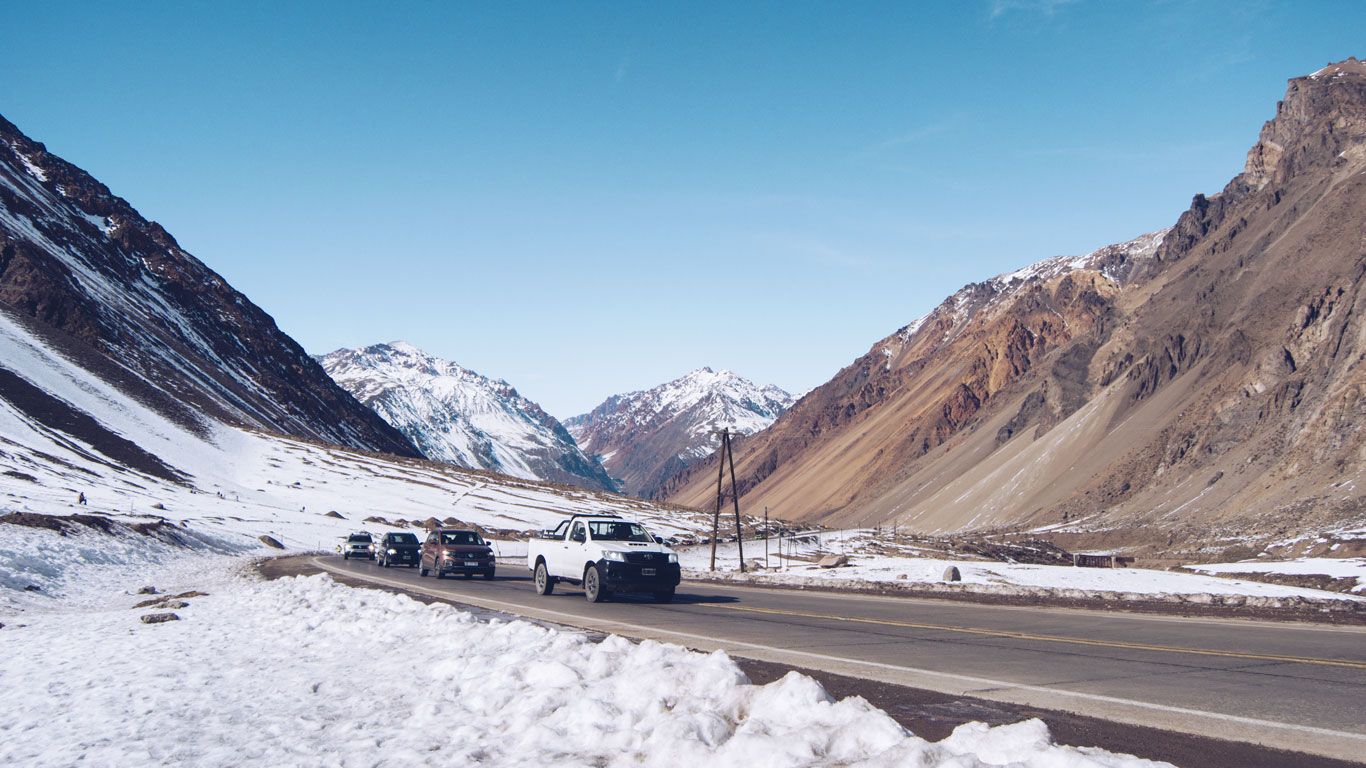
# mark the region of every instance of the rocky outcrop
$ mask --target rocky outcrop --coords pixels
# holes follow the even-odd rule
[[[176,421],[209,419],[363,449],[418,456],[409,441],[331,382],[319,366],[258,307],[185,250],[159,224],[146,220],[126,202],[80,169],[65,162],[0,117],[0,309],[27,319],[60,347],[79,347],[83,355],[102,358],[94,368],[115,371],[106,379],[119,385],[132,378],[128,391],[153,390],[160,394],[148,403]]]

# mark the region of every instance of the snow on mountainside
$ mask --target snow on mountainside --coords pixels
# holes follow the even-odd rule
[[[598,456],[625,493],[650,497],[663,481],[686,466],[715,452],[718,442],[711,430],[724,425],[742,435],[750,435],[767,427],[793,403],[792,395],[775,386],[760,386],[729,371],[701,368],[653,389],[612,396],[589,413],[568,419],[564,424],[588,453]]]
[[[953,340],[973,319],[1009,308],[1009,302],[1027,288],[1053,281],[1069,273],[1083,270],[1096,272],[1116,285],[1124,285],[1135,272],[1152,259],[1171,228],[1164,228],[1121,243],[1109,245],[1081,256],[1058,256],[1042,260],[1008,273],[1001,274],[982,282],[969,284],[947,298],[932,311],[900,329],[888,339],[882,349],[889,362],[909,342],[924,328],[933,327],[939,338],[933,343],[937,346]]]
[[[332,378],[410,439],[430,459],[468,468],[489,470],[521,478],[567,483],[597,490],[612,490],[612,483],[602,465],[584,454],[559,422],[504,381],[491,379],[454,363],[430,356],[410,344],[400,341],[352,350],[342,349],[317,358]]]
[[[106,375],[160,394],[181,419],[210,419],[359,448],[415,456],[415,450],[401,435],[335,385],[299,345],[277,328],[272,318],[181,247],[159,224],[149,221],[82,170],[58,158],[0,116],[0,305],[35,322],[46,333],[99,357]]]
[[[694,535],[705,529],[709,517],[604,493],[550,486],[427,461],[367,453],[210,422],[187,425],[165,416],[155,406],[153,391],[126,392],[33,332],[32,322],[0,309],[0,345],[7,374],[0,377],[0,605],[37,604],[100,582],[102,572],[125,572],[129,566],[220,553],[267,551],[256,537],[270,535],[289,550],[331,549],[336,537],[359,528],[420,530],[431,518],[453,525],[479,525],[493,534],[521,533],[552,527],[569,514],[611,512],[638,519],[665,536]],[[77,514],[60,536],[31,516]]]

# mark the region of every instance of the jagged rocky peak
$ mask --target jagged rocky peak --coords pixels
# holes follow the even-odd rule
[[[1289,80],[1285,97],[1277,106],[1276,115],[1264,124],[1257,142],[1249,152],[1241,180],[1255,190],[1271,183],[1281,183],[1305,168],[1313,166],[1327,167],[1336,162],[1366,164],[1366,66],[1366,62],[1351,58],[1330,64],[1311,74]]]
[[[587,452],[599,456],[625,492],[646,496],[653,495],[667,478],[694,461],[710,455],[718,445],[712,431],[718,427],[728,427],[740,435],[750,435],[767,427],[793,404],[792,396],[777,386],[761,386],[730,371],[703,367],[651,389],[611,396],[589,413],[571,418],[565,423]]]
[[[613,485],[602,465],[584,454],[562,424],[503,380],[489,378],[453,362],[430,355],[408,342],[398,341],[355,349],[341,349],[319,358],[326,371],[343,387],[410,439],[428,458],[463,467],[488,470],[523,478],[567,483],[597,490],[613,490]]]

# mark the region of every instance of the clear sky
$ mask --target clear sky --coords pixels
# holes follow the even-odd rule
[[[90,171],[264,308],[312,353],[400,338],[512,384],[562,418],[588,409],[609,394],[647,387],[707,364],[800,392],[816,385],[961,286],[1051,255],[1079,253],[1171,224],[1196,192],[1216,192],[1234,174],[1290,78],[1349,55],[1363,56],[1366,2],[967,0],[941,3],[252,3],[72,3],[2,0],[0,112],[50,149]]]

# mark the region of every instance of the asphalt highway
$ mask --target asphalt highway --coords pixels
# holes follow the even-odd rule
[[[420,577],[412,570],[322,556],[311,559],[318,568],[374,583],[549,622],[630,637],[676,643],[700,650],[725,650],[731,655],[951,694],[1080,714],[1127,724],[1248,743],[1351,761],[1366,761],[1366,628],[1173,617],[1070,609],[999,606],[952,601],[755,588],[684,581],[674,604],[660,605],[647,598],[616,597],[610,602],[589,605],[578,588],[560,584],[552,596],[537,596],[524,568],[500,562],[498,580]]]

